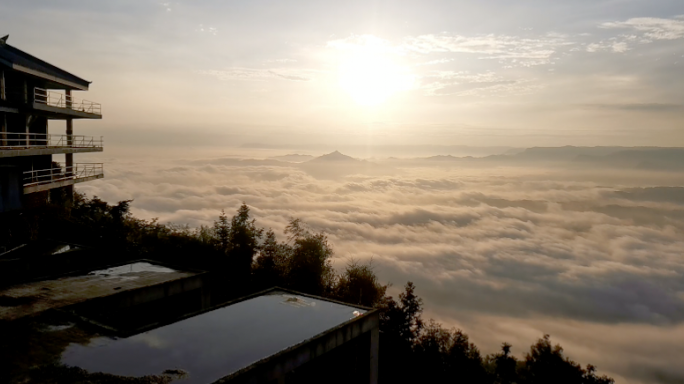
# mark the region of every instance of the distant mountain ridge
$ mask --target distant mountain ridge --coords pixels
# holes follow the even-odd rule
[[[310,155],[294,154],[286,154],[288,155],[276,156],[270,157],[270,159],[281,161],[299,163],[305,162],[310,160],[314,158],[315,157]]]
[[[563,147],[534,147],[526,149],[517,153],[494,155],[483,157],[456,157],[449,155],[441,155],[422,158],[417,158],[413,160],[446,163],[452,162],[457,163],[467,162],[476,163],[498,162],[512,165],[535,164],[564,164],[572,166],[601,166],[605,167],[647,170],[684,170],[684,148],[678,147],[584,147],[567,146]]]

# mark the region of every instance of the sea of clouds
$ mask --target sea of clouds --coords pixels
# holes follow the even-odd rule
[[[503,341],[513,343],[513,350],[519,357],[545,332],[564,347],[568,356],[584,364],[591,363],[621,383],[684,383],[684,233],[684,187],[684,172],[645,172],[571,168],[554,166],[514,167],[497,164],[466,166],[459,162],[395,161],[311,165],[231,157],[190,156],[183,159],[162,159],[118,157],[106,161],[106,179],[78,185],[78,190],[113,203],[133,198],[132,211],[138,217],[195,226],[212,224],[222,208],[231,214],[245,201],[261,227],[273,228],[280,235],[290,218],[301,218],[314,229],[326,231],[335,250],[335,267],[342,268],[350,259],[371,260],[382,281],[394,283],[390,292],[396,295],[406,281],[413,281],[425,303],[425,317],[465,330],[484,353],[495,353]]]

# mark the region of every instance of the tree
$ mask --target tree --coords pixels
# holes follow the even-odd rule
[[[516,370],[518,363],[517,359],[511,355],[511,344],[503,343],[501,352],[495,355],[491,359],[495,366],[494,368],[495,384],[512,384],[516,382],[517,376]]]
[[[411,345],[418,339],[421,330],[423,326],[423,322],[420,316],[422,314],[423,306],[422,299],[415,295],[415,285],[409,281],[405,286],[405,291],[399,294],[399,304],[390,296],[385,296],[379,306],[381,310],[380,321],[380,328],[382,332],[400,340],[404,343]]]
[[[563,356],[563,348],[559,345],[552,346],[550,340],[550,336],[546,334],[534,344],[531,347],[525,358],[525,369],[523,373],[523,378],[525,383],[534,384],[556,383],[563,384],[578,384],[583,383],[584,372],[580,365]]]
[[[130,217],[130,203],[134,200],[124,200],[119,202],[116,206],[111,207],[110,213],[115,222],[122,224],[127,219]]]
[[[400,331],[401,336],[412,343],[417,339],[423,326],[423,322],[421,316],[423,309],[423,301],[415,293],[415,285],[409,281],[405,286],[405,291],[399,295],[404,322]]]
[[[438,323],[431,319],[424,327],[414,347],[414,360],[416,368],[420,373],[421,381],[428,383],[451,383],[453,379],[448,357],[450,348],[453,344],[453,335],[449,330],[445,329]]]
[[[293,219],[286,228],[285,233],[289,235],[289,242],[292,242],[288,267],[288,285],[295,290],[317,295],[322,295],[332,291],[335,275],[331,263],[333,251],[324,232],[312,233],[307,229],[299,219]]]
[[[201,225],[201,226],[195,229],[192,235],[195,238],[203,245],[209,245],[213,244],[214,239],[213,234],[213,228],[205,225]]]
[[[614,384],[614,379],[611,378],[605,375],[600,376],[596,376],[596,367],[588,363],[586,370],[584,370],[583,380],[583,384]]]
[[[378,303],[385,294],[387,287],[380,284],[372,266],[372,260],[366,264],[362,264],[352,258],[339,278],[335,291],[337,298],[345,302],[371,307]]]
[[[264,288],[284,285],[287,272],[289,257],[289,247],[278,242],[272,228],[266,232],[265,238],[259,249],[259,254],[255,261],[254,267],[254,271],[257,287]]]
[[[404,382],[421,382],[421,372],[416,367],[413,351],[415,342],[419,337],[424,324],[421,318],[422,308],[422,299],[415,295],[415,285],[409,281],[405,286],[405,290],[399,296],[399,303],[390,296],[385,296],[378,306],[380,310],[380,334],[384,352],[380,354],[380,368],[382,372],[383,382],[389,383]]]
[[[218,220],[214,221],[213,230],[213,241],[216,249],[226,254],[227,254],[230,247],[230,232],[231,228],[224,210],[222,209],[220,214]]]
[[[483,366],[483,361],[478,348],[474,344],[469,341],[468,335],[459,329],[454,332],[452,345],[448,353],[450,370],[456,379],[456,383],[481,384],[487,383],[487,376]]]
[[[231,266],[234,270],[233,272],[239,279],[246,279],[250,277],[253,259],[259,248],[259,240],[263,234],[263,229],[256,227],[254,218],[250,220],[249,207],[243,202],[236,214],[232,219],[228,232],[228,259]],[[222,223],[220,230],[224,228]]]

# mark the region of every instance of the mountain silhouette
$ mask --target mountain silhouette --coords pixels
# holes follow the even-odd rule
[[[314,164],[319,163],[358,163],[362,161],[353,158],[349,156],[343,154],[338,151],[334,151],[334,152],[320,156],[306,162],[307,164],[312,163]]]

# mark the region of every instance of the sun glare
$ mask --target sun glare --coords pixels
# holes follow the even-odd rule
[[[382,55],[369,52],[362,52],[350,57],[340,65],[339,84],[359,105],[370,106],[378,105],[384,102],[397,92],[404,91],[412,88],[414,83],[414,77],[406,70],[388,58]]]

